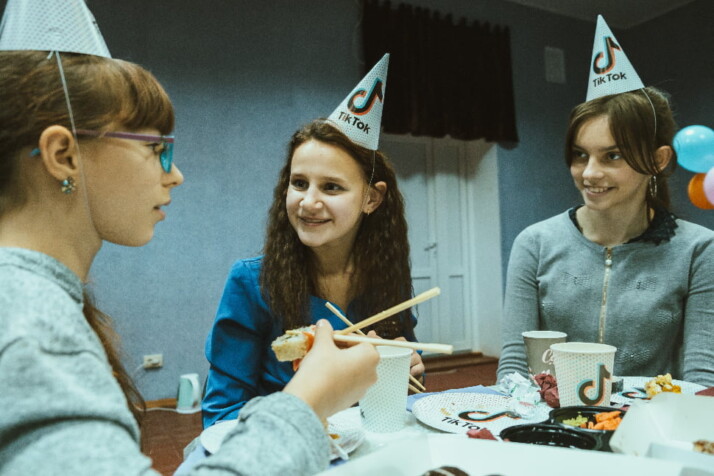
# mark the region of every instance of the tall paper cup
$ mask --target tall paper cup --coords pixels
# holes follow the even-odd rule
[[[611,385],[616,347],[604,344],[575,342],[552,344],[552,349],[561,407],[577,405],[606,406],[610,405]]]
[[[552,352],[550,348],[552,344],[565,342],[567,337],[567,333],[556,331],[539,331],[528,331],[522,333],[525,347],[527,362],[530,374],[534,375],[545,372],[551,374],[555,374],[552,357]]]
[[[376,348],[380,355],[380,360],[377,366],[377,382],[369,388],[359,403],[362,424],[365,430],[375,432],[392,432],[400,430],[405,425],[406,407],[408,388],[408,383],[411,355],[411,349],[377,345]]]

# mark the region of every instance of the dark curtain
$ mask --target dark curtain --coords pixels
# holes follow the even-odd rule
[[[390,58],[382,122],[384,132],[441,138],[446,135],[463,140],[483,139],[494,142],[518,142],[513,94],[509,28],[460,19],[455,22],[450,15],[443,16],[438,12],[403,4],[393,9],[388,1],[363,0],[363,43],[366,72],[386,53],[390,53]]]

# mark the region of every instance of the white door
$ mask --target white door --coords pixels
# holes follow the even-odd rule
[[[477,308],[479,290],[475,289],[476,277],[475,269],[479,263],[479,253],[493,253],[493,249],[480,251],[474,238],[475,214],[473,208],[475,190],[480,190],[478,166],[490,148],[484,143],[478,148],[474,144],[448,139],[436,139],[382,134],[380,148],[388,155],[396,170],[400,188],[405,197],[412,265],[412,276],[415,294],[437,286],[441,287],[441,295],[418,306],[417,311],[418,323],[416,334],[420,341],[453,344],[455,351],[482,350],[480,314]],[[498,272],[488,274],[499,279],[498,288],[500,297],[500,244],[497,244]],[[480,180],[494,180],[498,175],[481,174]],[[486,206],[498,209],[498,199]],[[488,294],[493,289],[480,289]],[[496,330],[500,320],[497,315]]]

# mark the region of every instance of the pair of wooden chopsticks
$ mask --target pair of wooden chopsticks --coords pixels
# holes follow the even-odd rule
[[[432,344],[384,339],[374,338],[367,337],[361,330],[361,328],[371,325],[417,304],[425,301],[440,294],[440,290],[437,286],[413,298],[377,314],[369,318],[362,321],[356,325],[350,322],[335,306],[328,302],[326,303],[326,307],[345,323],[348,327],[335,333],[334,340],[344,342],[366,342],[375,345],[386,345],[451,354],[454,346],[441,344]],[[426,390],[419,380],[410,375],[410,380],[414,385],[410,384],[409,387],[414,393],[421,393]],[[344,335],[353,332],[357,332],[361,336],[356,336]]]
[[[374,324],[384,319],[434,297],[440,294],[440,287],[435,287],[410,299],[372,316],[356,324],[352,324],[345,329],[336,332],[336,334],[341,334],[343,335],[355,332],[363,328]]]

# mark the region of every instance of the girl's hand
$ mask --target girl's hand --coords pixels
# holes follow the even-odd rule
[[[425,366],[423,362],[420,354],[416,351],[412,351],[410,365],[410,374],[422,383],[425,370]],[[372,330],[367,333],[367,337],[382,338],[377,335],[375,331]],[[402,337],[399,337],[393,340],[406,341],[406,338]]]
[[[286,386],[283,391],[299,397],[312,407],[318,416],[323,420],[335,413],[351,406],[359,400],[370,386],[375,383],[377,378],[376,367],[379,360],[379,355],[374,346],[364,343],[341,349],[336,346],[333,337],[333,330],[328,321],[323,319],[318,322],[315,331],[315,339],[312,348],[302,361],[296,374]]]

